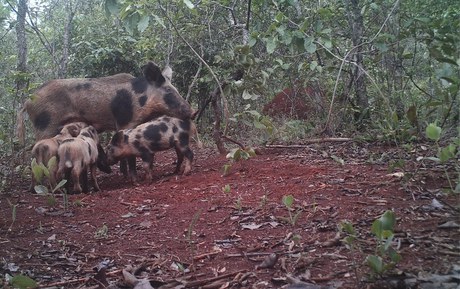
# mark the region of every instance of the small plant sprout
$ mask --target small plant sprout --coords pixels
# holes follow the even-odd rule
[[[426,130],[426,134],[427,138],[435,142],[437,153],[436,157],[427,157],[426,159],[434,161],[443,164],[452,159],[455,160],[460,153],[458,149],[460,146],[460,138],[458,137],[451,140],[451,143],[444,147],[440,146],[439,142],[441,138],[442,128],[432,123],[427,126]],[[458,181],[457,185],[454,185],[451,179],[448,174],[446,166],[443,166],[445,175],[450,187],[450,192],[460,193],[460,178]],[[456,161],[455,166],[457,173],[460,171],[460,167]]]
[[[268,202],[268,198],[266,194],[264,194],[261,198],[260,196],[260,201],[259,205],[260,207],[264,207],[267,203]]]
[[[240,162],[242,160],[247,160],[252,157],[256,155],[255,150],[252,148],[244,148],[246,149],[238,148],[233,148],[226,156],[226,157],[229,161],[228,163],[223,166],[223,176],[227,176],[229,174],[232,167],[232,163]]]
[[[236,210],[241,211],[243,207],[242,204],[242,197],[240,196],[239,195],[235,202],[235,209],[238,209]]]
[[[11,231],[14,224],[16,220],[17,214],[17,208],[18,204],[13,204],[8,198],[7,200],[9,205],[10,205],[12,213],[11,214],[11,223],[9,229],[8,227],[8,231]]]
[[[222,189],[222,191],[226,194],[230,193],[231,189],[230,185],[228,184],[226,184]]]
[[[187,233],[187,241],[189,245],[190,251],[192,257],[195,253],[195,242],[193,241],[194,229],[201,215],[201,210],[198,210],[193,216],[188,228]],[[193,261],[193,256],[192,259]]]
[[[38,184],[34,188],[35,192],[40,195],[44,195],[48,197],[47,202],[49,206],[55,206],[56,202],[55,198],[52,194],[61,189],[66,184],[67,180],[63,179],[53,188],[50,181],[47,186],[42,184],[45,176],[50,180],[50,172],[54,172],[57,165],[57,161],[54,155],[48,162],[46,167],[43,163],[37,164],[36,159],[32,159],[31,167],[33,176]],[[65,189],[63,189],[64,199],[64,208],[67,209],[68,205],[68,201]],[[48,188],[49,186],[51,189],[51,194]]]
[[[97,231],[95,233],[95,237],[96,239],[100,239],[107,238],[108,236],[108,228],[106,224],[103,224],[101,228],[97,229]]]
[[[301,212],[301,210],[298,211],[294,213],[292,211],[294,210],[293,206],[294,202],[294,197],[291,195],[286,195],[282,197],[282,202],[288,210],[289,218],[282,218],[284,219],[293,226],[296,224]]]
[[[383,273],[392,268],[401,260],[401,257],[393,247],[394,233],[394,229],[396,222],[396,217],[394,211],[386,211],[381,217],[374,221],[371,228],[371,232],[373,233],[377,240],[377,244],[375,250],[375,255],[371,255],[367,256],[366,261],[367,265],[371,268],[374,274],[381,276]]]

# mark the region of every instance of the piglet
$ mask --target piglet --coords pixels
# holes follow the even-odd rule
[[[99,192],[100,188],[97,182],[96,174],[96,170],[98,155],[98,148],[99,138],[94,126],[88,126],[80,131],[80,134],[74,138],[68,138],[62,141],[62,142],[58,149],[59,162],[57,174],[58,178],[62,178],[64,174],[68,176],[72,179],[74,185],[73,189],[74,193],[82,193],[82,188],[80,184],[80,175],[86,178],[87,170],[90,169],[93,182],[96,190]]]

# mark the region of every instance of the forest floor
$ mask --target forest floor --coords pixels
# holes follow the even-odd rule
[[[102,288],[106,281],[116,288],[121,288],[122,269],[129,270],[139,278],[147,278],[154,288],[252,288],[446,288],[459,285],[460,251],[459,207],[458,196],[442,192],[448,185],[443,169],[429,162],[422,163],[400,148],[350,143],[323,143],[294,148],[261,148],[259,155],[233,164],[224,177],[222,168],[230,161],[210,148],[194,148],[195,160],[192,173],[187,176],[173,175],[175,156],[173,151],[159,153],[156,158],[155,176],[152,182],[142,181],[136,187],[121,176],[116,166],[112,174],[98,173],[98,179],[102,192],[69,195],[67,202],[61,193],[52,197],[28,193],[29,179],[18,177],[11,182],[15,184],[0,195],[0,287],[7,287],[4,276],[22,274],[31,277],[43,288]],[[402,257],[400,262],[381,277],[375,276],[365,262],[366,256],[375,254],[376,240],[371,231],[372,223],[389,209],[396,214],[395,238],[392,245]],[[346,220],[352,223],[357,237],[351,249],[344,240],[347,235],[339,225]],[[402,170],[389,171],[389,161],[405,158],[405,167],[417,174],[411,178]],[[294,197],[290,210],[282,200],[287,195]],[[142,178],[145,174],[138,162],[138,173]],[[423,146],[417,145],[417,152],[424,152]]]

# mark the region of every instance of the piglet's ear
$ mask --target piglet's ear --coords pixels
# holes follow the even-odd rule
[[[123,131],[120,131],[118,132],[112,137],[111,142],[112,145],[117,145],[121,144],[121,143],[123,139]]]
[[[144,76],[148,82],[153,84],[157,86],[158,87],[162,85],[166,81],[160,69],[154,62],[150,61],[144,66],[143,65],[143,70]]]

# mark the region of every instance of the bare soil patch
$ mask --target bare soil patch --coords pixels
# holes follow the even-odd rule
[[[135,187],[122,177],[117,168],[111,175],[99,173],[98,178],[102,192],[69,196],[67,210],[62,195],[56,195],[56,204],[50,205],[47,197],[28,193],[29,180],[18,178],[12,187],[0,195],[0,281],[6,273],[14,275],[21,273],[32,277],[43,287],[55,285],[65,288],[97,288],[98,284],[91,279],[95,274],[94,267],[104,261],[108,261],[107,276],[109,283],[121,278],[120,270],[131,264],[136,269],[137,278],[147,277],[155,288],[175,280],[191,288],[208,285],[212,288],[279,288],[288,284],[287,275],[328,288],[364,288],[372,283],[363,282],[371,272],[363,263],[366,256],[374,253],[375,242],[370,231],[371,223],[387,210],[393,210],[397,217],[396,235],[402,260],[392,272],[402,276],[432,273],[447,274],[454,264],[459,264],[459,228],[439,226],[451,222],[458,222],[458,197],[444,194],[439,190],[447,184],[441,169],[419,170],[416,183],[403,182],[399,175],[389,174],[387,161],[396,154],[393,148],[346,144],[322,144],[293,149],[261,149],[262,154],[233,165],[228,175],[224,176],[222,168],[229,161],[211,149],[194,149],[196,161],[191,176],[173,176],[175,155],[172,151],[159,154],[156,159],[155,178],[151,183],[142,182]],[[345,235],[338,235],[338,224],[345,219],[352,222],[360,238],[359,250],[349,250],[341,240]],[[294,196],[293,213],[301,212],[294,225],[286,221],[290,214],[281,199],[286,195]],[[273,266],[260,266],[271,252],[279,257]],[[210,286],[215,276],[224,276],[215,287]],[[16,204],[16,221],[12,223],[12,208],[10,204]],[[331,157],[344,159],[343,166]],[[139,165],[139,174],[144,175]]]

